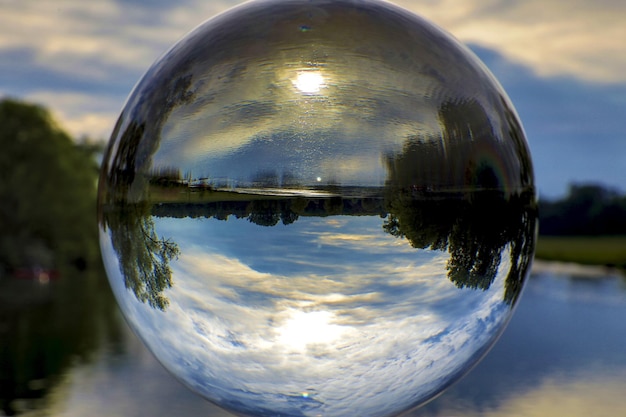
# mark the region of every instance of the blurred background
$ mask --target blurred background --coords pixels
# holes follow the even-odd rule
[[[95,201],[99,159],[128,93],[154,60],[191,29],[213,15],[242,2],[231,0],[167,2],[163,1],[119,0],[34,2],[3,1],[0,16],[0,284],[0,415],[53,416],[228,415],[187,390],[163,370],[127,327],[115,304],[100,262],[95,215]],[[626,415],[626,320],[626,187],[624,171],[626,164],[626,46],[626,3],[620,0],[584,1],[454,1],[404,0],[396,3],[444,27],[473,50],[493,72],[512,99],[523,122],[534,160],[540,200],[540,234],[533,272],[513,320],[496,347],[467,377],[412,416],[552,416],[556,414],[608,416]]]

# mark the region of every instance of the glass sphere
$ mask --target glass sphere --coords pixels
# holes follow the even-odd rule
[[[200,25],[155,62],[132,91],[116,125],[103,160],[98,199],[101,248],[109,280],[127,321],[161,363],[190,388],[238,416],[392,416],[423,403],[466,373],[490,348],[509,320],[526,278],[534,249],[536,208],[533,174],[528,147],[516,112],[499,84],[471,52],[439,28],[391,4],[374,1],[330,0],[293,0],[248,2]]]

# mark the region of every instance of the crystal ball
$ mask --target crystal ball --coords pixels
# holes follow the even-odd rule
[[[125,318],[156,358],[188,387],[219,406],[240,416],[393,416],[420,405],[457,380],[484,356],[504,329],[519,298],[534,253],[536,204],[531,158],[520,121],[506,93],[482,63],[469,50],[440,28],[409,12],[386,2],[341,0],[272,0],[245,3],[205,22],[183,38],[151,66],[132,91],[117,122],[102,161],[98,205],[101,249],[109,281]]]

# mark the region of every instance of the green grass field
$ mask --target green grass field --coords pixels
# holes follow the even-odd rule
[[[606,265],[626,268],[626,236],[545,236],[541,235],[538,240],[536,254],[537,259],[579,263],[590,265]]]

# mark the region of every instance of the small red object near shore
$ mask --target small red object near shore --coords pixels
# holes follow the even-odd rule
[[[13,273],[13,277],[17,279],[28,280],[33,280],[43,284],[48,283],[49,281],[58,279],[59,273],[57,270],[38,267],[31,267],[29,268],[20,268],[16,269]]]

